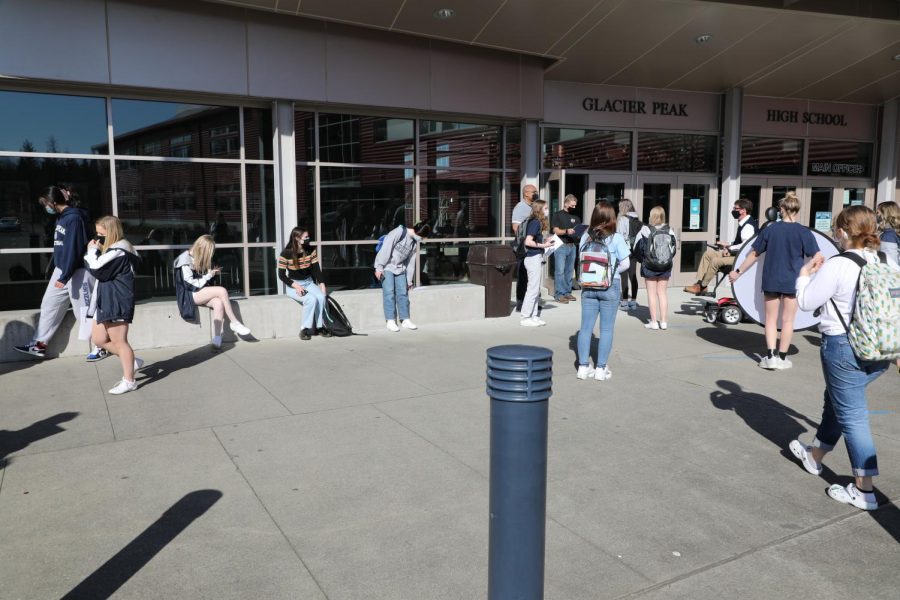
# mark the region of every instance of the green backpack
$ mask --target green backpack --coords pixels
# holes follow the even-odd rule
[[[856,289],[856,300],[849,325],[844,321],[832,298],[832,303],[839,318],[846,331],[852,348],[858,359],[870,361],[895,360],[900,358],[900,273],[885,262],[869,262],[864,258],[854,253],[845,252],[838,255],[849,259],[861,267]]]

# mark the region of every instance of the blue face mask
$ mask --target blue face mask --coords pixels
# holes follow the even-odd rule
[[[50,206],[44,208],[48,215],[56,215],[57,213],[57,211],[52,207],[48,207]]]

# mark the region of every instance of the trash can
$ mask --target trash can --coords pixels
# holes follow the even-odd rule
[[[511,315],[511,292],[514,273],[517,263],[513,249],[509,245],[503,244],[470,245],[467,262],[469,269],[470,282],[485,286],[485,318],[504,317]]]

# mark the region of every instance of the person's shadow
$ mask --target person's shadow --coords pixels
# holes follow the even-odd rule
[[[589,356],[592,364],[596,365],[598,358],[598,338],[592,330],[589,346]],[[577,345],[578,337],[578,332],[576,331],[569,339],[569,348],[573,353],[574,357],[573,364],[574,369],[577,369],[579,365]]]
[[[78,416],[79,412],[66,412],[55,415],[34,423],[26,428],[14,431],[8,430],[0,430],[0,469],[5,468],[9,463],[7,456],[22,449],[37,441],[65,431],[60,424],[71,420]]]
[[[175,372],[196,366],[212,358],[217,354],[223,353],[234,347],[233,343],[224,342],[219,350],[212,350],[209,345],[197,348],[165,360],[146,364],[136,375],[141,375],[140,379],[136,378],[142,387],[161,380]]]
[[[710,343],[729,349],[743,352],[749,358],[758,360],[765,354],[766,342],[764,333],[760,331],[750,331],[736,328],[721,324],[715,324],[698,328],[695,334],[700,338]],[[789,355],[797,354],[800,350],[792,343],[787,353]]]
[[[786,406],[767,396],[743,390],[740,385],[728,380],[719,380],[715,383],[722,389],[710,392],[710,401],[717,409],[732,411],[738,416],[753,430],[774,444],[785,458],[803,469],[788,447],[789,443],[807,431],[806,424],[815,432],[820,425],[806,416]],[[880,508],[869,514],[900,544],[900,509],[875,487],[875,492]],[[854,479],[850,476],[838,475],[823,462],[821,478],[830,485],[835,483],[845,486]]]

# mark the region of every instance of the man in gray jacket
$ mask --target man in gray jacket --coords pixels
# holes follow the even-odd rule
[[[376,255],[374,268],[376,277],[382,284],[384,313],[388,330],[394,332],[401,330],[396,321],[398,311],[402,328],[413,330],[418,328],[410,319],[410,308],[408,290],[413,286],[415,274],[414,268],[409,268],[415,259],[420,242],[430,233],[430,226],[423,221],[410,228],[401,225],[389,232],[380,242],[381,246]]]

